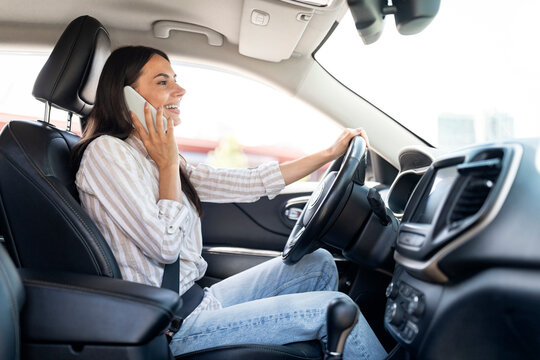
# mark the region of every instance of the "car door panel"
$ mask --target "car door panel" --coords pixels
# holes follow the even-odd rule
[[[255,249],[282,251],[294,221],[286,221],[284,213],[288,201],[300,197],[305,199],[308,193],[288,193],[290,194],[279,195],[273,199],[263,198],[253,203],[237,203],[227,204],[203,203],[204,214],[202,220],[202,228],[204,244],[208,246],[226,246]],[[305,204],[298,204],[302,209]]]
[[[203,279],[198,282],[202,287],[209,286],[226,278],[280,255],[279,251],[257,251],[250,253],[245,249],[225,247],[209,247],[205,246],[203,250],[203,256],[209,265],[208,269]]]
[[[225,278],[265,261],[280,254],[287,240],[294,221],[287,219],[284,213],[287,209],[287,204],[293,204],[295,208],[302,209],[309,197],[309,192],[293,192],[279,195],[271,200],[265,197],[253,203],[231,203],[227,204],[209,203],[203,203],[202,231],[204,242],[203,256],[209,265],[203,285],[207,285]]]

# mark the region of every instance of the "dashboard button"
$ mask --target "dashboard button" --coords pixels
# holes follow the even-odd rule
[[[415,324],[411,322],[407,322],[406,326],[405,326],[401,332],[402,337],[406,342],[410,343],[418,333],[418,328]]]
[[[418,317],[422,315],[425,306],[423,301],[421,297],[417,295],[413,295],[410,302],[409,303],[407,308],[407,312],[411,315]]]
[[[411,287],[407,285],[402,283],[399,287],[400,292],[404,297],[408,298],[413,292],[412,288]]]
[[[421,247],[423,244],[425,240],[425,236],[413,233],[407,232],[401,232],[398,239],[398,243],[402,245],[416,247]]]

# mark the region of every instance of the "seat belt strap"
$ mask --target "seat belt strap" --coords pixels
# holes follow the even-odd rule
[[[177,258],[175,262],[171,264],[166,264],[164,270],[161,288],[169,289],[179,294],[179,258]]]
[[[204,290],[196,283],[181,296],[181,307],[176,312],[173,320],[170,325],[169,331],[167,331],[167,335],[169,342],[174,334],[179,330],[184,320],[201,302],[204,296]],[[174,263],[165,265],[161,288],[169,289],[179,294],[179,257]]]

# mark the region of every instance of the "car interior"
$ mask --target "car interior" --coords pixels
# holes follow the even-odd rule
[[[538,138],[500,140],[446,151],[434,147],[334,78],[313,58],[348,10],[352,13],[359,36],[367,46],[377,41],[391,15],[400,34],[414,37],[429,27],[439,11],[440,0],[395,0],[390,3],[371,0],[187,0],[175,3],[162,0],[113,1],[97,0],[80,3],[58,0],[50,2],[12,1],[0,5],[0,49],[44,49],[50,53],[33,86],[32,95],[43,103],[44,117],[33,120],[11,119],[0,131],[0,359],[172,359],[167,338],[200,302],[201,289],[278,255],[291,265],[316,248],[327,248],[334,256],[340,275],[339,290],[352,298],[388,353],[387,359],[498,359],[535,358],[540,349],[537,302],[540,296],[538,224],[540,155]],[[80,121],[82,129],[92,109],[99,75],[111,50],[130,43],[157,47],[175,58],[232,70],[268,83],[323,112],[345,127],[363,127],[369,133],[370,143],[355,137],[345,154],[329,166],[320,182],[286,187],[275,199],[262,198],[255,203],[203,204],[204,259],[210,264],[206,275],[182,297],[167,287],[157,288],[123,280],[117,262],[106,240],[80,205],[69,153],[81,137],[70,130],[71,121]],[[338,353],[315,340],[281,345],[245,344],[213,348],[175,357],[181,359],[330,359]],[[67,114],[68,129],[58,128],[49,121],[52,107]],[[331,320],[339,316],[329,309],[329,342],[344,331]]]

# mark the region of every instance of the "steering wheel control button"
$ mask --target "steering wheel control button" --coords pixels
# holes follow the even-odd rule
[[[397,285],[393,282],[392,282],[387,286],[386,291],[386,297],[390,299],[395,299],[399,293],[399,289]]]

